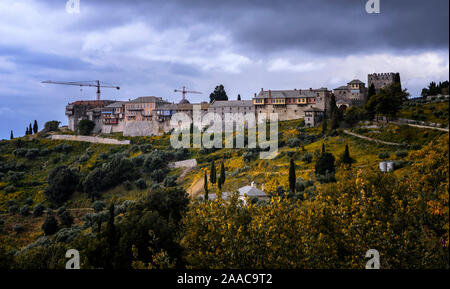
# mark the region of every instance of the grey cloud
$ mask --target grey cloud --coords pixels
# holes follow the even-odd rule
[[[219,30],[230,32],[235,43],[243,50],[249,50],[256,53],[275,53],[282,50],[296,50],[333,55],[352,53],[370,52],[378,49],[393,50],[411,49],[420,50],[431,48],[447,48],[449,41],[448,18],[449,4],[448,0],[381,0],[381,14],[366,14],[365,9],[366,0],[349,0],[345,1],[327,0],[308,0],[304,1],[290,0],[277,1],[261,0],[257,1],[243,0],[197,0],[147,1],[133,0],[129,1],[107,0],[87,1],[81,0],[82,5],[89,6],[97,15],[86,14],[82,17],[78,29],[101,29],[105,27],[116,26],[135,21],[144,21],[162,30],[175,27],[185,27],[191,25],[203,25],[209,28],[214,27]],[[61,1],[49,0],[55,5]]]

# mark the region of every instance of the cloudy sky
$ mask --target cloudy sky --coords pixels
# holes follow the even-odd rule
[[[95,89],[43,84],[43,80],[77,81],[98,79],[121,87],[120,91],[109,89],[103,91],[102,98],[122,100],[147,95],[156,95],[172,101],[179,101],[180,97],[172,91],[183,86],[203,92],[203,95],[188,95],[190,102],[206,100],[216,85],[223,83],[230,99],[235,99],[238,93],[245,99],[250,99],[260,89],[282,89],[327,87],[331,90],[357,77],[367,84],[367,74],[375,72],[400,72],[403,86],[415,97],[430,80],[441,81],[448,79],[449,67],[449,0],[380,0],[381,14],[367,14],[365,10],[366,0],[305,0],[272,0],[172,0],[156,1],[80,0],[80,13],[69,14],[65,9],[67,0],[0,0],[0,138],[8,138],[12,128],[16,136],[23,135],[27,124],[37,119],[41,127],[46,120],[58,120],[65,124],[64,106],[69,102],[82,99],[95,99]]]

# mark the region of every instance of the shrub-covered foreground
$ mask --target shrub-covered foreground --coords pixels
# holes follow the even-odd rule
[[[62,229],[52,236],[44,236],[18,252],[12,252],[0,246],[0,268],[64,268],[66,249],[79,249],[82,268],[365,268],[365,252],[371,248],[380,251],[381,268],[449,268],[448,149],[448,137],[444,136],[439,140],[411,154],[412,172],[406,177],[398,177],[392,173],[383,173],[373,170],[341,169],[336,175],[337,182],[318,187],[316,194],[298,198],[275,196],[266,204],[248,202],[247,206],[242,205],[235,197],[228,201],[221,200],[189,203],[187,196],[182,188],[177,187],[152,189],[146,197],[137,202],[109,205],[106,210],[100,205],[95,213],[86,214],[83,224]]]
[[[431,145],[415,153],[414,173],[406,179],[398,179],[392,174],[384,174],[377,171],[356,172],[344,171],[338,177],[338,182],[319,192],[313,200],[299,201],[278,197],[272,198],[268,205],[251,204],[246,207],[240,206],[236,198],[229,203],[221,200],[205,203],[196,203],[191,206],[183,222],[185,229],[182,245],[185,249],[187,264],[194,268],[364,268],[366,261],[365,254],[368,249],[376,249],[380,252],[382,268],[449,268],[448,234],[449,230],[448,189],[448,138],[442,137],[439,143]]]

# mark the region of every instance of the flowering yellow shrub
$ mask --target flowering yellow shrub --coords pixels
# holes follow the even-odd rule
[[[289,138],[294,138],[298,136],[299,132],[298,130],[294,128],[294,129],[287,130],[283,132],[283,135],[286,140],[291,139]]]
[[[449,268],[448,235],[448,141],[444,136],[439,142],[429,145],[413,155],[415,172],[406,178],[399,178],[390,173],[382,173],[377,170],[361,170],[341,169],[337,175],[338,182],[329,186],[319,187],[315,197],[304,201],[294,201],[286,197],[275,197],[266,205],[258,205],[249,203],[247,207],[240,204],[236,196],[229,201],[218,200],[214,201],[192,203],[183,220],[184,232],[181,244],[185,250],[187,263],[194,268],[364,268],[367,261],[364,254],[371,248],[379,251],[382,268]],[[274,176],[265,185],[274,187],[282,183]]]
[[[225,167],[230,171],[232,171],[238,168],[242,168],[245,165],[241,157],[237,158],[228,159],[225,163]]]

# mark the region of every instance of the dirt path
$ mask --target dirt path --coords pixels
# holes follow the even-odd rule
[[[342,131],[346,134],[363,139],[374,142],[388,145],[392,145],[399,146],[404,145],[398,143],[388,142],[372,138],[368,137],[358,134],[351,132],[347,130]]]
[[[105,144],[118,145],[128,145],[130,144],[130,140],[122,140],[122,141],[115,139],[97,137],[89,136],[69,135],[52,135],[48,137],[53,140],[59,140],[76,141]]]
[[[176,181],[177,183],[181,183],[187,174],[193,170],[193,168],[189,167],[188,167],[184,168],[184,169],[180,175],[177,179]]]
[[[191,185],[186,191],[189,196],[194,197],[200,192],[203,190],[204,181],[203,178],[199,178],[191,184]]]
[[[409,123],[395,122],[389,122],[391,123],[399,125],[406,125],[414,127],[429,129],[439,130],[442,131],[449,132],[449,129],[447,128],[442,128],[429,126],[413,124]]]
[[[94,209],[92,208],[68,208],[65,210],[73,212],[88,211],[94,211]],[[12,215],[8,213],[3,213],[5,214],[0,214],[0,217]],[[48,209],[47,209],[43,211],[43,213],[47,213],[48,211]],[[31,210],[29,213],[31,217],[33,213],[33,212]],[[58,210],[56,209],[51,211],[54,213]]]

